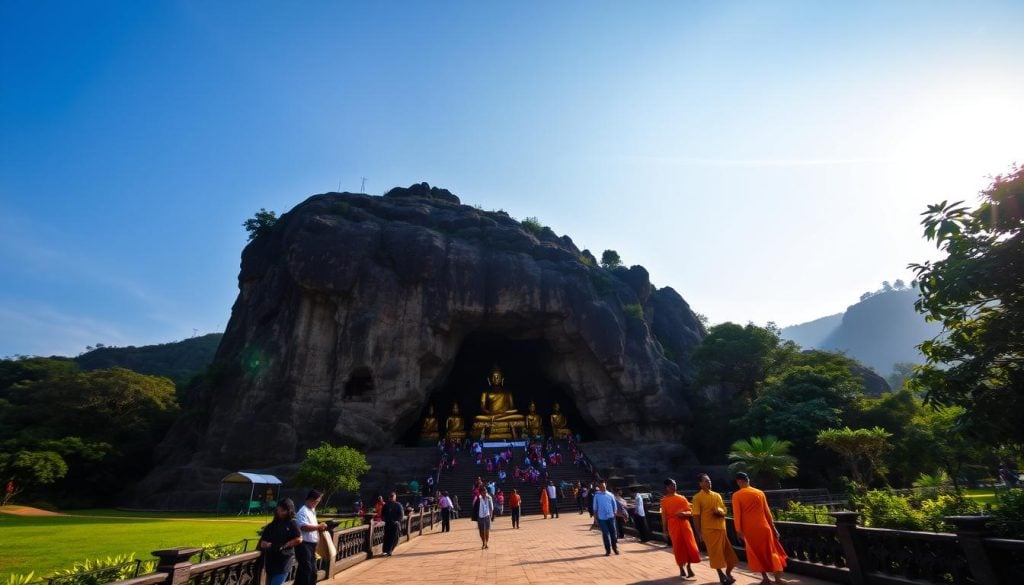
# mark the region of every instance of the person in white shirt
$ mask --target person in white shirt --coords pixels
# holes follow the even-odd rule
[[[452,501],[449,496],[447,491],[443,491],[438,502],[440,509],[442,529],[440,530],[443,532],[451,532],[450,523],[454,506]]]
[[[296,549],[297,570],[294,585],[315,585],[317,578],[316,559],[316,550],[321,531],[326,530],[326,524],[318,522],[315,511],[322,498],[322,493],[316,490],[311,490],[308,494],[304,504],[297,513],[295,519],[302,535],[302,542]]]
[[[495,505],[494,500],[486,490],[482,490],[477,502],[478,509],[477,518],[478,527],[483,549],[489,548],[489,534],[495,511]]]
[[[558,503],[558,490],[551,480],[545,488],[547,491],[551,515],[552,518],[559,518]]]
[[[646,520],[645,500],[639,491],[640,487],[634,487],[633,492],[634,497],[633,520],[637,530],[639,540],[641,543],[646,542],[650,539],[649,531]]]

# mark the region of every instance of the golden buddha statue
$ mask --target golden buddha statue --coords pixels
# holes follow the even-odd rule
[[[439,429],[438,420],[435,415],[435,411],[432,404],[428,406],[428,412],[423,421],[420,433],[420,439],[423,441],[435,442],[439,439],[438,427]]]
[[[561,413],[559,403],[555,402],[553,406],[553,411],[550,417],[550,419],[552,434],[555,438],[566,438],[572,435],[568,427],[566,417]]]
[[[512,393],[504,389],[504,377],[499,367],[495,365],[487,379],[489,388],[486,392],[482,393],[480,403],[480,414],[474,418],[473,430],[474,436],[498,439],[511,439],[515,437],[517,428],[522,429],[525,425],[525,417],[515,409]]]
[[[463,440],[466,436],[464,421],[463,417],[461,416],[458,403],[453,403],[451,414],[446,421],[446,437],[451,440]]]
[[[535,402],[531,401],[529,406],[529,410],[525,420],[525,427],[526,435],[531,437],[542,436],[543,434],[543,420],[537,409]]]

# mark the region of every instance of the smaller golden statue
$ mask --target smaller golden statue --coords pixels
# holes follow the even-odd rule
[[[526,416],[526,424],[525,429],[528,436],[532,437],[543,436],[543,420],[541,415],[537,412],[537,408],[535,402],[531,401],[529,405],[529,412]]]
[[[461,416],[458,403],[453,403],[451,414],[446,421],[446,437],[451,440],[463,440],[466,436],[463,417]]]
[[[438,420],[435,415],[435,411],[432,404],[428,406],[428,412],[423,421],[420,433],[420,437],[421,441],[436,442],[439,437],[438,427],[439,428]]]
[[[565,416],[561,413],[559,403],[555,402],[553,406],[553,411],[550,417],[550,419],[552,434],[556,439],[567,438],[572,434],[567,424]]]

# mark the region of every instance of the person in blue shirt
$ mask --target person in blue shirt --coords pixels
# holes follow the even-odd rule
[[[620,555],[617,546],[617,539],[615,521],[617,506],[616,498],[609,492],[605,481],[600,481],[597,486],[597,490],[593,497],[593,511],[601,530],[605,551],[605,556],[609,556],[613,550],[616,555]]]

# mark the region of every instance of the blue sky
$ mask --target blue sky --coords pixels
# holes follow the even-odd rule
[[[0,355],[75,353],[96,342],[121,345],[161,342],[224,329],[235,296],[243,220],[261,206],[283,212],[312,194],[338,189],[357,191],[365,175],[370,194],[421,181],[449,188],[469,204],[535,217],[593,251],[616,248],[627,263],[647,266],[657,286],[671,285],[709,319],[793,324],[840,311],[883,280],[909,276],[904,266],[935,254],[921,239],[917,216],[930,201],[970,198],[1024,151],[1024,2],[527,2],[505,3],[453,2],[0,2]]]

